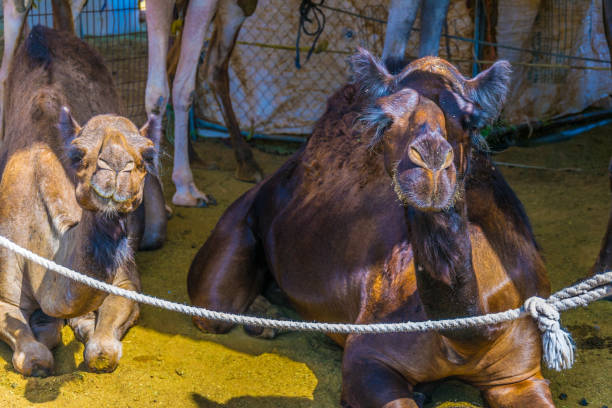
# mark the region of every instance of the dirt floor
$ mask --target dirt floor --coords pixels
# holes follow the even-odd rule
[[[267,407],[338,407],[342,350],[323,335],[288,333],[270,341],[250,338],[238,327],[227,335],[207,335],[196,330],[187,317],[143,306],[139,324],[131,329],[123,341],[123,357],[117,370],[111,374],[92,374],[83,370],[82,359],[83,346],[76,341],[68,327],[63,331],[63,345],[55,349],[56,375],[48,378],[24,378],[12,369],[11,350],[4,344],[0,344],[0,361],[3,365],[0,381],[0,407],[232,407],[262,408]],[[553,289],[559,289],[586,275],[597,254],[607,220],[610,202],[606,169],[612,150],[612,127],[603,127],[582,135],[569,142],[529,149],[512,149],[494,158],[499,161],[557,168],[580,168],[579,172],[526,169],[502,167],[503,172],[525,205],[546,258]],[[187,303],[186,274],[192,258],[207,237],[225,208],[251,186],[233,179],[234,162],[231,150],[219,142],[196,143],[196,149],[207,163],[193,169],[198,185],[217,198],[219,206],[205,209],[174,208],[174,217],[169,221],[168,239],[162,250],[139,253],[137,259],[145,293]],[[587,308],[563,313],[563,323],[571,330],[578,347],[576,364],[573,369],[562,373],[546,372],[558,407],[578,407],[582,398],[592,407],[612,406],[612,302],[600,301]],[[447,382],[437,389],[427,407],[484,406],[477,390],[457,382]],[[287,157],[256,152],[256,158],[267,173],[274,171]],[[168,155],[165,159],[165,179],[167,199],[173,194]]]

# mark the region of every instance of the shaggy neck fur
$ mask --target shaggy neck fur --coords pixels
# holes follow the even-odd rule
[[[406,206],[406,213],[412,241],[417,282],[420,297],[429,319],[441,319],[470,316],[482,314],[482,310],[477,283],[472,263],[471,244],[468,228],[467,211],[463,200],[458,200],[452,208],[438,212],[422,212]],[[445,333],[445,336],[457,339],[467,339],[479,334],[474,329]]]
[[[127,220],[125,215],[119,214],[105,214],[97,213],[93,215],[93,224],[89,235],[90,239],[90,246],[91,254],[96,263],[105,270],[107,274],[111,274],[119,267],[132,260],[133,256],[132,250],[129,244],[129,240],[127,232]]]

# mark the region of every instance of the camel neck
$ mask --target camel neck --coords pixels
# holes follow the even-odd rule
[[[470,316],[481,314],[482,310],[476,278],[473,267],[471,246],[465,205],[459,201],[452,209],[440,212],[422,212],[409,208],[405,209],[409,226],[419,293],[429,319],[440,319]]]

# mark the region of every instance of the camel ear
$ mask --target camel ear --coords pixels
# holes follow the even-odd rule
[[[394,76],[390,74],[381,61],[365,49],[358,47],[358,53],[354,55],[350,58],[350,64],[353,74],[353,82],[358,85],[361,91],[375,98],[387,95],[391,92],[394,82]]]
[[[146,164],[147,170],[156,175],[159,166],[158,159],[158,155],[161,138],[161,117],[157,114],[152,113],[145,124],[141,128],[139,131],[140,135],[147,138],[153,142],[154,147],[147,147],[141,150],[142,157]]]
[[[140,135],[147,138],[152,141],[154,145],[156,150],[158,150],[160,145],[161,137],[161,117],[157,114],[154,113],[150,114],[146,123],[141,127],[139,131]]]
[[[457,119],[466,130],[475,130],[480,129],[487,124],[486,114],[483,110],[478,108],[475,104],[469,101],[462,96],[452,91],[445,90],[440,93],[439,100],[440,106],[444,111],[447,114]]]
[[[69,107],[63,106],[60,110],[58,127],[63,141],[64,141],[64,145],[68,146],[75,139],[77,134],[81,131],[81,128],[74,118],[72,116]]]
[[[482,112],[482,120],[486,123],[491,123],[498,117],[500,113],[507,96],[511,75],[511,66],[509,61],[501,60],[496,62],[489,68],[471,79],[466,81],[466,93],[468,98],[479,106]]]

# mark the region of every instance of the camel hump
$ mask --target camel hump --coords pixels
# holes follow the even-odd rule
[[[30,60],[35,65],[41,65],[48,67],[52,60],[52,53],[49,44],[49,36],[52,31],[41,25],[36,25],[31,31],[26,40],[25,46],[26,50],[26,54]]]
[[[31,68],[42,66],[49,74],[53,71],[64,72],[66,77],[71,72],[80,73],[84,76],[97,79],[106,86],[113,81],[100,54],[86,43],[70,32],[56,30],[45,26],[37,25],[32,29],[25,42],[25,57],[28,61]]]

